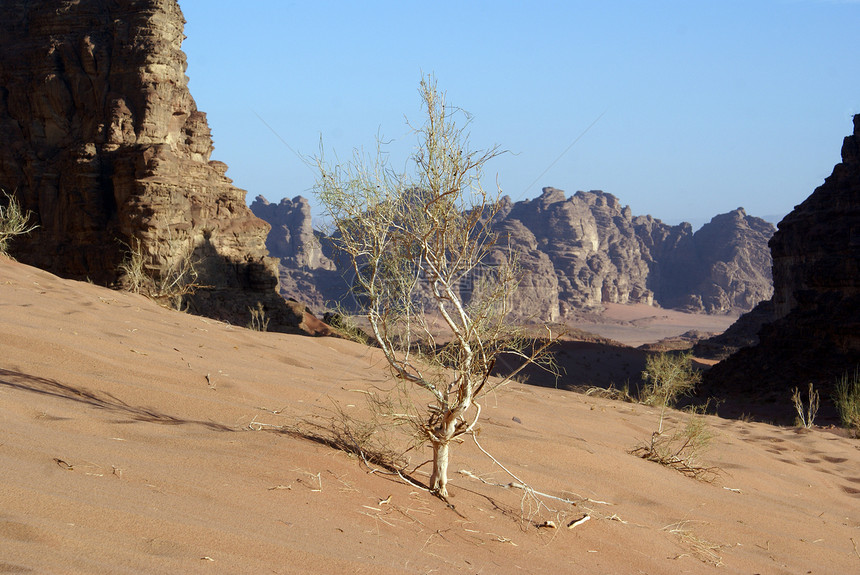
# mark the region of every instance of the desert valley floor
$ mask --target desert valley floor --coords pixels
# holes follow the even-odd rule
[[[860,442],[822,428],[808,430],[707,416],[714,437],[704,462],[720,470],[713,483],[701,482],[628,453],[656,430],[656,409],[550,388],[513,384],[484,399],[479,442],[519,479],[545,495],[540,509],[470,438],[452,451],[450,505],[389,475],[371,470],[356,457],[288,431],[304,420],[324,424],[338,410],[362,418],[365,390],[392,385],[376,352],[346,340],[261,333],[161,308],[143,297],[62,279],[0,256],[0,573],[356,573],[496,573],[661,574],[695,573],[834,574],[860,573]],[[688,415],[672,411],[668,423],[681,425]],[[411,453],[414,467],[428,454]],[[426,482],[426,465],[413,474]]]

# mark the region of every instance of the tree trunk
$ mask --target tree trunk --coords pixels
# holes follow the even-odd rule
[[[430,489],[439,496],[443,498],[448,498],[447,485],[448,479],[447,474],[449,455],[449,441],[443,442],[433,442],[432,446],[433,450],[433,466],[430,481]]]

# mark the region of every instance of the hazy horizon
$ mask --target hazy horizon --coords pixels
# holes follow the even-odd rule
[[[274,202],[299,195],[313,199],[314,171],[299,158],[317,155],[321,138],[328,156],[348,159],[355,147],[373,148],[378,133],[388,140],[393,165],[403,166],[415,141],[404,119],[421,122],[418,84],[422,74],[433,73],[450,102],[472,113],[471,143],[476,149],[499,145],[510,152],[488,164],[488,184],[497,180],[514,201],[535,198],[546,185],[567,192],[597,189],[613,194],[636,214],[649,214],[670,224],[688,220],[695,226],[742,205],[751,216],[770,218],[786,214],[820,185],[839,161],[842,138],[852,133],[851,115],[860,112],[860,63],[855,56],[859,2],[810,0],[764,0],[753,2],[534,2],[527,7],[515,2],[450,2],[284,3],[267,0],[240,4],[218,0],[178,0],[186,18],[189,86],[200,110],[207,113],[216,149],[212,157],[229,165],[228,177],[248,192],[249,203],[259,194]]]

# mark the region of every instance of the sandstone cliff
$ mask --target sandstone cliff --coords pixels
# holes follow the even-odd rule
[[[506,196],[492,225],[499,242],[486,263],[491,265],[507,258],[509,249],[515,251],[524,275],[512,302],[514,318],[560,322],[584,310],[595,309],[606,303],[644,303],[708,313],[734,313],[747,311],[771,296],[770,259],[767,243],[774,229],[770,223],[747,215],[742,208],[718,216],[694,234],[689,224],[668,225],[650,216],[635,216],[612,195],[600,191],[578,192],[568,198],[563,191],[548,187],[535,199],[514,203]],[[326,239],[313,237],[309,207],[302,197],[272,205],[259,197],[252,207],[256,214],[270,223],[273,230],[268,240],[271,252],[281,258],[282,293],[288,297],[301,297],[321,307],[328,301],[348,302],[349,269],[336,270],[330,267],[334,256]],[[320,246],[327,255],[315,256]]]
[[[584,308],[595,308],[604,303],[644,303],[708,313],[727,313],[747,311],[771,295],[770,262],[767,242],[773,232],[773,226],[761,219],[747,216],[742,208],[719,216],[694,234],[689,223],[671,226],[649,216],[635,216],[612,195],[599,191],[579,192],[567,198],[561,190],[544,188],[542,195],[534,200],[518,202],[507,212],[505,221],[518,220],[535,236],[539,249],[548,255],[558,278],[560,310],[562,317]]]
[[[334,270],[334,263],[324,255],[320,243],[313,230],[310,205],[309,201],[299,195],[291,200],[284,198],[277,204],[271,204],[262,196],[257,196],[249,208],[259,218],[269,223],[271,227],[266,243],[270,255],[280,259],[284,264],[294,268],[312,270],[321,269]]]
[[[775,230],[774,226],[765,220],[747,215],[742,207],[734,211],[716,216],[707,224],[693,234],[689,244],[660,258],[661,266],[671,268],[669,281],[664,277],[658,289],[658,299],[663,307],[683,308],[710,313],[723,313],[735,311],[749,311],[759,302],[769,299],[772,295],[771,259],[767,244]]]
[[[832,175],[780,223],[770,243],[773,259],[773,320],[761,328],[758,345],[741,350],[710,370],[704,382],[713,390],[735,388],[765,400],[769,399],[790,413],[789,390],[797,385],[803,389],[810,380],[822,389],[822,400],[827,399],[835,378],[860,366],[860,114],[854,117],[854,133],[843,140],[841,163],[835,166]]]
[[[200,283],[207,286],[182,304],[195,311],[245,325],[249,307],[261,301],[272,318],[271,327],[285,326],[296,319],[276,294],[278,279],[274,261],[268,258],[264,243],[270,226],[252,215],[245,203],[245,192],[233,186],[224,163],[209,160],[213,146],[205,114],[198,110],[188,88],[185,56],[182,50],[184,19],[176,0],[6,0],[0,7],[0,142],[0,186],[16,194],[24,209],[34,212],[39,229],[15,242],[14,255],[20,260],[64,276],[110,285],[122,280],[117,270],[129,247],[139,245],[149,274],[157,278],[186,258],[196,262]]]

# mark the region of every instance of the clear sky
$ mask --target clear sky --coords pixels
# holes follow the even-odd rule
[[[207,113],[216,148],[212,158],[227,162],[234,184],[248,191],[248,201],[261,194],[273,202],[300,194],[313,200],[314,171],[297,157],[317,155],[321,137],[328,157],[348,158],[355,147],[373,148],[378,133],[391,142],[388,148],[395,166],[403,166],[416,142],[404,120],[421,121],[418,85],[422,74],[434,74],[450,102],[472,113],[471,144],[478,149],[498,144],[511,152],[489,163],[488,170],[514,200],[536,197],[544,185],[574,191],[599,189],[615,195],[638,215],[647,213],[668,222],[691,221],[697,225],[740,206],[756,216],[784,215],[809,195],[840,161],[841,140],[852,132],[851,116],[860,112],[860,0],[806,0],[474,1],[178,0],[184,14],[190,90],[200,110]]]

